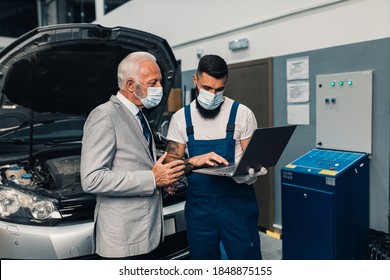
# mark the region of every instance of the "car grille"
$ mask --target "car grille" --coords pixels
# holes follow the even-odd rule
[[[96,201],[95,196],[87,196],[80,199],[74,199],[62,200],[60,204],[57,207],[62,216],[62,222],[69,222],[78,221],[93,220],[94,212]]]
[[[75,199],[71,199],[61,200],[57,207],[62,216],[62,222],[69,222],[80,221],[93,220],[94,212],[96,201],[95,196],[89,195],[79,198]],[[182,189],[175,194],[177,195],[171,196],[165,196],[163,199],[163,205],[164,207],[175,204],[186,200],[186,189]]]

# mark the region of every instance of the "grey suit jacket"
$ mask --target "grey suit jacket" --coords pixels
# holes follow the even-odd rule
[[[162,198],[160,192],[154,187],[154,176],[151,170],[155,161],[155,156],[150,154],[148,144],[135,117],[116,97],[112,96],[109,101],[95,108],[89,115],[84,127],[84,134],[82,142],[81,161],[81,181],[84,192],[97,194],[97,201],[94,218],[95,225],[94,246],[96,253],[104,257],[119,258],[147,253],[156,248],[163,238]],[[155,145],[153,141],[153,149],[155,154]]]

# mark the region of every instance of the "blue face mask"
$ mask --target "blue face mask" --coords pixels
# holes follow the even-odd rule
[[[146,108],[149,109],[155,107],[161,102],[163,94],[163,88],[161,87],[147,87],[137,82],[138,84],[147,89],[148,92],[146,97],[145,98],[141,98],[136,95],[141,101]]]
[[[199,103],[203,108],[208,110],[212,110],[218,107],[223,101],[223,95],[224,91],[220,91],[220,92],[214,94],[203,89],[200,89],[197,99]]]

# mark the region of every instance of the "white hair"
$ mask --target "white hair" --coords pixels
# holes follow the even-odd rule
[[[140,64],[139,62],[145,60],[156,62],[156,57],[149,53],[148,52],[138,51],[139,52],[134,52],[128,55],[119,63],[117,77],[118,75],[118,85],[119,89],[123,89],[125,85],[127,79],[130,77],[134,79],[138,80],[139,76]]]

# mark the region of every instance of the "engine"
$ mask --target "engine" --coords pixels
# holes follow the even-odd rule
[[[11,180],[15,184],[21,187],[32,190],[43,189],[47,192],[61,194],[60,196],[73,193],[78,193],[81,191],[80,174],[80,158],[80,155],[70,156],[50,159],[41,163],[37,161],[33,164],[26,164],[22,163],[14,165],[1,166],[1,180],[3,184],[9,185]]]

